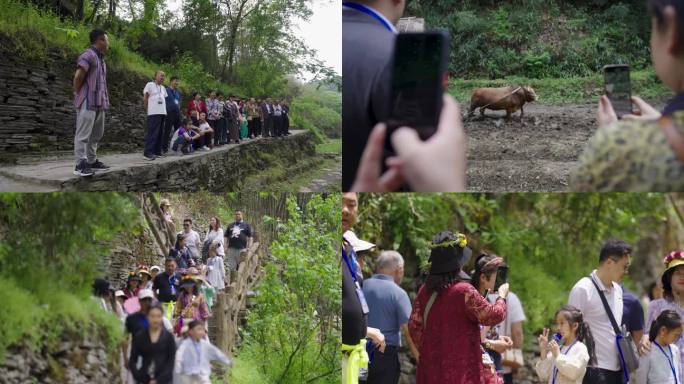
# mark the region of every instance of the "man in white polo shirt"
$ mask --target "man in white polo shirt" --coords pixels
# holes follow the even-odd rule
[[[609,305],[617,324],[621,324],[623,311],[622,289],[618,283],[627,272],[631,261],[632,247],[624,241],[611,239],[605,242],[600,252],[598,268],[591,273],[590,277],[584,277],[577,282],[570,293],[568,303],[582,311],[584,317],[584,321],[588,323],[595,342],[596,354],[596,366],[587,368],[583,383],[600,384],[621,384],[626,380],[622,369],[616,342],[616,335],[598,292],[591,279],[595,282],[602,291]]]

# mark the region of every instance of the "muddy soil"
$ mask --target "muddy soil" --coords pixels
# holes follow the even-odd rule
[[[518,191],[564,191],[568,189],[569,177],[584,146],[597,128],[595,104],[546,105],[533,103],[525,106],[525,114],[522,124],[517,112],[506,122],[504,111],[486,111],[485,118],[481,119],[478,111],[473,118],[463,120],[468,140],[468,158],[467,187],[469,191],[507,192]]]

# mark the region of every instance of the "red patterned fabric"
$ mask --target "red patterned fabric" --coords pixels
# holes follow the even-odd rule
[[[470,283],[458,282],[441,292],[433,304],[429,313],[426,325],[423,329],[423,311],[431,295],[425,284],[421,287],[416,298],[408,325],[411,338],[418,347],[420,355],[416,379],[416,384],[484,384],[488,382],[483,375],[483,368],[480,341],[480,324],[493,326],[503,321],[506,314],[506,304],[502,299],[491,305]]]

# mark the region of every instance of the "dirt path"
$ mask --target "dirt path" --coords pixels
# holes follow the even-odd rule
[[[525,107],[524,124],[521,124],[517,113],[508,123],[504,118],[505,112],[487,111],[485,119],[481,120],[478,113],[471,121],[465,121],[465,128],[469,140],[468,157],[467,186],[469,191],[507,192],[512,191],[565,191],[568,186],[568,179],[585,144],[596,129],[596,106],[591,104],[546,105],[540,104],[530,104]]]

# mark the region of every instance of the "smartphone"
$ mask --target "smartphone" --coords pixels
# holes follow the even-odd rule
[[[508,267],[506,266],[499,266],[497,270],[497,275],[494,288],[494,291],[498,291],[499,287],[507,282],[508,271]]]
[[[391,72],[391,92],[389,112],[387,123],[386,148],[388,152],[393,153],[389,139],[395,129],[405,126],[415,129],[422,140],[426,140],[435,133],[441,112],[444,89],[444,78],[447,71],[449,52],[449,34],[444,30],[432,30],[427,32],[413,33],[402,33],[397,35],[394,52]]]
[[[624,115],[632,113],[630,72],[628,65],[617,64],[619,65],[607,65],[603,67],[604,77],[604,91],[609,99],[618,118],[621,119]]]

